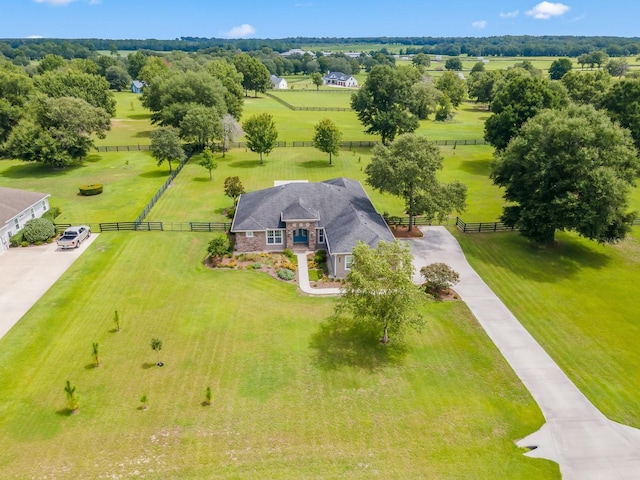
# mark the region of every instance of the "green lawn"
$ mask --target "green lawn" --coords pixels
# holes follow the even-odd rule
[[[250,271],[210,271],[201,264],[209,235],[156,232],[102,234],[29,313],[0,342],[0,467],[3,478],[295,478],[440,478],[509,479],[559,478],[557,464],[525,457],[513,442],[540,427],[543,418],[527,392],[461,302],[430,303],[423,308],[429,320],[423,333],[408,335],[405,349],[378,345],[379,333],[355,330],[327,322],[334,300],[300,296],[293,287],[264,274]],[[81,413],[69,416],[62,387],[68,379],[77,387]],[[100,343],[102,367],[92,367],[91,342]],[[155,336],[163,341],[159,368],[149,342]],[[213,406],[202,406],[206,386],[212,386]],[[113,310],[119,311],[123,331],[114,332]],[[141,395],[148,395],[149,410],[139,411]]]
[[[61,208],[62,214],[55,220],[59,223],[93,223],[109,221],[133,221],[144,208],[149,200],[168,177],[168,171],[157,167],[149,152],[128,152],[91,154],[82,164],[68,167],[64,169],[53,169],[38,163],[29,163],[16,160],[0,160],[0,186],[23,189],[51,194],[50,205]],[[103,194],[85,197],[79,195],[79,185],[101,183],[105,186]]]
[[[118,146],[144,144],[147,145],[150,143],[150,132],[155,128],[150,121],[150,112],[142,106],[140,100],[142,95],[129,92],[113,92],[117,101],[116,108],[116,115],[111,121],[111,129],[107,134],[106,139],[96,139],[96,145],[113,146]]]
[[[640,428],[640,410],[631,407],[640,403],[640,371],[636,367],[640,362],[640,324],[637,313],[638,279],[640,275],[640,229],[636,227],[633,235],[622,243],[612,246],[602,246],[570,234],[557,234],[558,246],[551,248],[533,247],[516,233],[486,234],[456,234],[469,261],[487,283],[589,399],[610,418]]]
[[[181,222],[196,221],[230,221],[223,216],[223,210],[233,205],[231,199],[224,195],[224,179],[230,176],[238,176],[247,191],[272,187],[274,180],[297,180],[320,181],[338,177],[344,177],[360,180],[377,209],[380,213],[387,212],[393,215],[403,215],[404,203],[401,198],[376,192],[364,183],[366,178],[364,170],[371,157],[370,149],[342,150],[339,156],[334,156],[333,165],[329,165],[328,156],[315,148],[307,147],[294,148],[293,147],[276,148],[268,157],[264,157],[264,165],[260,167],[258,155],[253,152],[235,149],[227,153],[225,158],[217,155],[218,168],[213,171],[213,181],[209,180],[208,171],[199,165],[197,156],[190,160],[148,216],[149,221]],[[444,158],[444,168],[440,175],[443,181],[460,180],[469,187],[468,210],[461,215],[466,221],[495,221],[499,216],[502,203],[499,189],[493,186],[488,177],[492,149],[487,146],[460,146],[456,147],[442,147]],[[169,171],[164,165],[160,170]]]
[[[351,95],[355,92],[353,90],[339,89],[334,87],[332,91],[327,87],[320,91],[316,91],[315,86],[312,85],[313,89],[305,91],[296,89],[292,90],[275,90],[268,92],[296,107],[321,107],[344,108],[350,108]]]

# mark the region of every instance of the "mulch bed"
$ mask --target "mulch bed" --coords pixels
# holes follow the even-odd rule
[[[423,233],[419,229],[419,228],[414,225],[412,231],[409,231],[408,226],[393,226],[391,230],[395,238],[416,238],[423,237]]]

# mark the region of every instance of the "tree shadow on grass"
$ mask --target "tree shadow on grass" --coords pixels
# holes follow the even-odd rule
[[[151,131],[149,130],[145,131],[141,131],[137,132],[134,136],[136,138],[150,138],[150,135]]]
[[[490,165],[491,160],[465,160],[460,162],[460,169],[470,174],[475,175],[486,177],[490,174],[491,170]]]
[[[401,341],[394,338],[391,343],[384,345],[380,344],[381,329],[374,325],[362,322],[355,322],[351,319],[332,317],[320,325],[319,330],[311,336],[310,347],[316,351],[315,363],[321,370],[334,370],[344,367],[348,367],[374,371],[389,365],[397,365],[402,363],[407,351],[406,347]]]
[[[310,160],[307,162],[301,162],[300,165],[303,168],[332,168],[333,166],[334,165],[329,165],[329,160]]]
[[[149,178],[168,177],[169,173],[168,170],[162,169],[158,169],[160,170],[153,170],[144,172],[138,175],[140,176],[138,177]]]
[[[55,413],[60,416],[64,416],[68,417],[78,413],[78,412],[68,408],[62,408],[64,409],[57,410]]]
[[[142,368],[146,370],[152,368],[156,366],[156,363],[155,363],[146,362],[142,364]]]
[[[192,179],[192,181],[200,183],[213,183],[213,180],[211,179],[207,176],[208,177],[196,177]]]
[[[75,164],[62,168],[55,168],[39,163],[28,162],[23,164],[16,165],[9,167],[2,172],[2,176],[8,178],[20,179],[35,178],[42,178],[57,177],[65,175],[81,167],[81,164]]]
[[[250,160],[236,161],[229,163],[229,166],[233,168],[254,168],[260,166],[260,162],[258,158],[257,160]]]
[[[556,243],[549,246],[534,244],[521,236],[516,232],[511,233],[488,233],[483,235],[491,236],[500,235],[495,238],[496,242],[486,243],[483,248],[500,251],[501,255],[489,254],[482,254],[483,260],[496,266],[511,271],[521,278],[540,283],[556,283],[573,277],[584,269],[600,270],[610,264],[611,258],[606,251],[607,247],[595,243],[591,244],[577,238],[572,234],[558,232],[556,236]]]

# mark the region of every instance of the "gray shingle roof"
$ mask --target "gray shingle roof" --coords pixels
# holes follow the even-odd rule
[[[50,196],[49,194],[39,193],[3,187],[0,187],[0,227],[3,226],[13,218],[28,208]]]
[[[362,241],[373,247],[381,240],[391,242],[395,239],[380,214],[377,213],[360,182],[344,178],[337,178],[316,183],[291,183],[275,187],[243,194],[239,200],[231,230],[232,232],[277,229],[285,229],[285,220],[312,220],[319,218],[317,226],[324,229],[331,254],[351,252],[357,241]]]

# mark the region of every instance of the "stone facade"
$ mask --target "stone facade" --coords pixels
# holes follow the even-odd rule
[[[234,246],[234,250],[241,253],[254,252],[261,252],[265,251],[278,252],[282,251],[286,248],[285,244],[279,245],[267,245],[266,238],[266,231],[253,231],[253,236],[248,237],[246,232],[239,232],[235,233]]]
[[[292,221],[286,223],[286,231],[285,246],[295,252],[305,252],[314,249],[316,242],[316,235],[317,221]],[[308,230],[308,243],[304,244],[295,244],[293,238],[294,230],[303,229]]]

